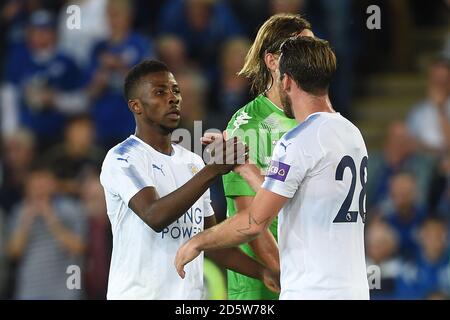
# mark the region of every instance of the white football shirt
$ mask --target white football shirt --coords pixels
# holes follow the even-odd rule
[[[209,190],[181,217],[160,233],[155,232],[135,213],[128,207],[130,199],[145,187],[153,186],[161,198],[180,187],[193,177],[204,165],[203,160],[197,155],[173,143],[173,152],[171,156],[160,153],[138,138],[133,135],[109,151],[103,163],[100,179],[105,191],[108,215],[112,226],[113,240],[113,247],[109,277],[107,299],[201,299],[203,295],[203,255],[199,256],[191,263],[186,266],[186,276],[184,280],[179,277],[174,266],[175,255],[180,246],[204,229],[204,218],[214,215],[210,202]]]
[[[364,245],[365,189],[367,170],[367,150],[360,132],[353,124],[338,113],[319,112],[310,115],[306,120],[284,135],[277,144],[263,187],[272,192],[290,198],[281,211],[279,217],[278,231],[281,269],[281,290],[280,299],[369,299],[369,293],[366,269]]]

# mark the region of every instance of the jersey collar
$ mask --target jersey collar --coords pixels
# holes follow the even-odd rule
[[[269,107],[272,111],[281,115],[285,116],[284,112],[282,108],[280,108],[275,104],[268,98],[263,94],[262,94],[259,96],[262,102]]]

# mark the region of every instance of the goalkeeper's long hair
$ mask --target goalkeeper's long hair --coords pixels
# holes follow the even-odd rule
[[[243,68],[239,71],[238,75],[250,79],[251,83],[251,90],[253,94],[258,95],[268,90],[273,84],[273,80],[264,60],[265,54],[270,53],[275,54],[279,54],[280,46],[286,39],[299,33],[306,29],[311,30],[311,24],[299,15],[282,13],[274,15],[271,17],[261,26],[251,47],[247,54]]]

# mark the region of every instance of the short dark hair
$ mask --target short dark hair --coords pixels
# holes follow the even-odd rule
[[[321,95],[327,93],[332,77],[336,70],[336,57],[328,42],[317,38],[298,36],[287,39],[281,46],[281,55],[279,64],[280,76],[286,74],[293,78],[296,83],[305,91],[314,95]]]
[[[127,101],[135,97],[135,90],[139,84],[140,80],[145,76],[152,73],[161,72],[170,72],[166,64],[160,61],[154,60],[149,60],[149,59],[141,62],[133,67],[128,73],[125,79],[124,86],[124,94]]]

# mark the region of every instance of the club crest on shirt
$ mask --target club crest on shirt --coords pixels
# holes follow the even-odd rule
[[[267,172],[267,177],[270,178],[284,182],[290,169],[289,165],[282,162],[276,161],[272,161]]]
[[[192,164],[188,164],[188,167],[192,174],[194,175],[198,173],[199,172],[199,168],[194,164],[190,163]]]

